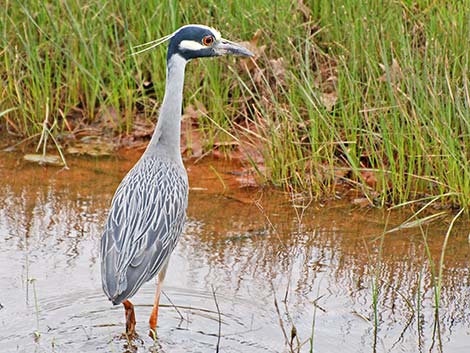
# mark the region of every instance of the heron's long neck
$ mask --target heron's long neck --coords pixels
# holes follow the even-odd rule
[[[146,155],[161,155],[169,158],[177,162],[182,163],[180,148],[181,117],[183,93],[184,79],[186,60],[176,53],[167,61],[167,67],[166,86],[164,98],[160,110],[159,119],[151,140],[145,152]]]

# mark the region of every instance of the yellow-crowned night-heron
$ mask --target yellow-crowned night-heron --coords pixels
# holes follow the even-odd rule
[[[123,303],[126,315],[126,333],[132,336],[135,332],[135,317],[132,303],[128,299],[146,282],[158,275],[158,284],[152,313],[149,320],[151,335],[155,334],[158,315],[158,308],[161,290],[170,256],[176,245],[181,234],[185,222],[188,194],[188,182],[180,151],[180,128],[185,67],[189,60],[201,57],[213,57],[231,54],[245,56],[253,56],[250,51],[237,44],[221,38],[219,32],[209,27],[200,25],[188,25],[161,39],[151,42],[142,52],[169,40],[167,59],[166,89],[156,129],[146,150],[141,158],[125,177],[116,190],[101,241],[101,262],[102,282],[104,291],[114,305]]]

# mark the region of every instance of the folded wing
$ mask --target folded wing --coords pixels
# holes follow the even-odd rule
[[[118,304],[135,294],[142,284],[156,276],[168,260],[182,232],[185,219],[187,204],[188,186],[186,173],[184,169],[169,162],[156,158],[149,157],[141,160],[127,175],[116,190],[101,241],[101,267],[103,288],[108,297],[114,304]]]

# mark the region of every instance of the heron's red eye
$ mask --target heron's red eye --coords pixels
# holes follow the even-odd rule
[[[210,35],[203,37],[202,41],[203,45],[208,46],[212,45],[214,41],[214,37]]]

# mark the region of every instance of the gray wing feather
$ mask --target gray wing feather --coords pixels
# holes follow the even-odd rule
[[[115,193],[103,234],[101,244],[101,260],[103,288],[110,300],[117,304],[132,296],[139,289],[142,284],[156,276],[168,260],[183,230],[187,205],[188,186],[186,173],[183,167],[172,162],[153,157],[148,157],[140,160],[122,181]]]

